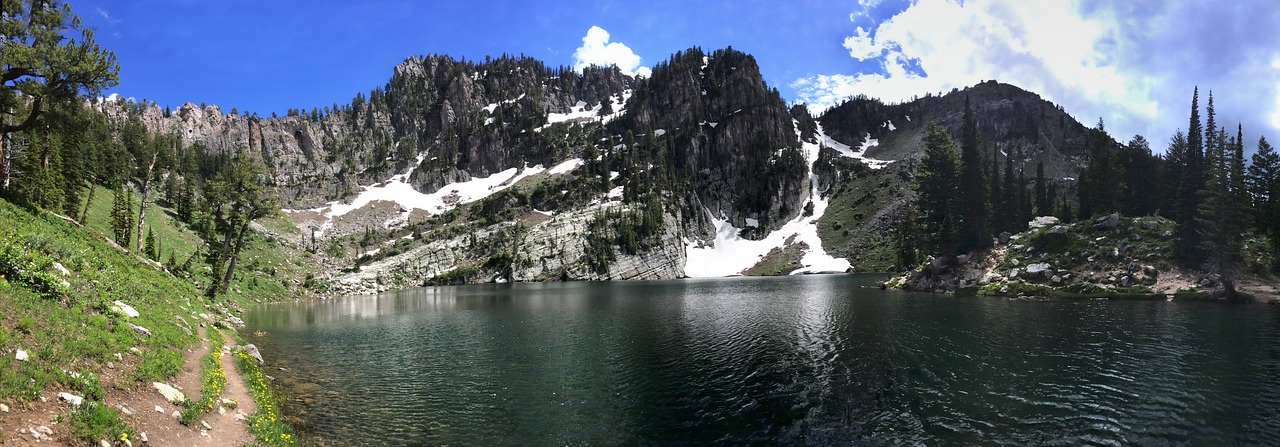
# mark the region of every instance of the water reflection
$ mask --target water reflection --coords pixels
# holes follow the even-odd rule
[[[787,444],[831,445],[860,442],[878,445],[1280,444],[1280,325],[1274,308],[1193,303],[1024,301],[952,298],[866,289],[872,279],[853,276],[616,283],[564,283],[425,288],[372,297],[352,297],[323,302],[262,306],[247,316],[252,329],[271,333],[259,341],[280,382],[293,393],[287,410],[296,414],[308,441],[317,445],[389,445],[452,444],[482,445]]]

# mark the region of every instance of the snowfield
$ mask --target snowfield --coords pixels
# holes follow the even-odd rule
[[[317,232],[317,236],[322,236],[332,225],[333,220],[355,210],[363,208],[376,201],[394,202],[402,209],[401,216],[389,220],[385,225],[394,225],[398,222],[402,223],[413,210],[424,210],[432,214],[437,214],[445,212],[460,204],[471,203],[485,198],[514,184],[524,178],[543,172],[545,169],[540,165],[512,168],[481,178],[473,178],[467,181],[449,184],[430,194],[419,192],[407,182],[414,169],[424,160],[425,155],[420,155],[413,167],[405,173],[393,176],[387,182],[370,186],[362,186],[362,191],[348,203],[334,201],[322,207],[306,210],[285,210],[285,212],[314,211],[322,214],[325,220]]]
[[[772,249],[784,246],[788,238],[795,236],[794,243],[805,242],[809,248],[801,259],[801,267],[790,274],[817,273],[835,273],[847,271],[851,265],[847,259],[830,256],[824,250],[817,231],[817,221],[823,216],[829,202],[814,194],[810,198],[814,206],[813,216],[799,216],[759,241],[746,240],[739,237],[740,228],[735,227],[722,216],[718,218],[708,212],[716,229],[715,239],[711,245],[703,247],[697,242],[689,242],[687,246],[687,260],[684,273],[690,277],[718,277],[738,275],[744,270],[753,266]],[[830,140],[819,125],[819,143],[803,143],[812,190],[816,190],[817,178],[812,172],[812,165],[817,159],[820,144]],[[759,224],[752,219],[747,224]],[[849,146],[841,145],[847,152]]]

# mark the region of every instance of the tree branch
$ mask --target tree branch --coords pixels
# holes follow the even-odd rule
[[[22,122],[16,125],[0,124],[0,134],[8,133],[27,129],[33,125],[38,115],[42,113],[41,107],[43,98],[38,96],[34,98],[30,115]]]

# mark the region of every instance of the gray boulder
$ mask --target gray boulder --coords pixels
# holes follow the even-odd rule
[[[1119,225],[1120,217],[1118,213],[1112,213],[1094,220],[1093,228],[1100,230],[1110,230],[1115,228]]]

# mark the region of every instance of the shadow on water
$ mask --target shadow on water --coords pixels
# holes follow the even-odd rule
[[[1280,444],[1280,318],[1275,307],[1166,302],[1025,301],[924,295],[868,288],[879,276],[825,276],[640,282],[515,284],[422,288],[380,295],[262,306],[245,316],[250,329],[271,334],[257,340],[290,398],[288,407],[309,443],[320,445],[547,445],[705,445],[709,444],[832,445],[1051,445]]]

